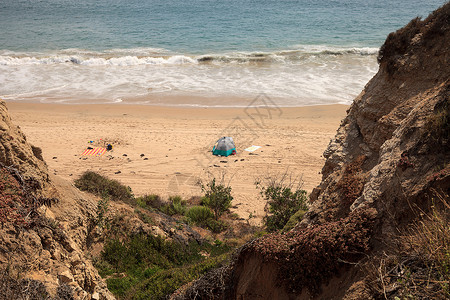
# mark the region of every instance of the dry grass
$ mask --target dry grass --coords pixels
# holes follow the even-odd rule
[[[0,299],[34,300],[65,300],[74,299],[73,293],[73,289],[71,286],[61,283],[57,288],[55,296],[51,296],[43,282],[24,277],[23,275],[30,270],[30,266],[27,263],[18,265],[14,262],[14,256],[11,256],[7,264],[4,264],[0,269]]]
[[[387,299],[448,299],[450,295],[450,203],[448,195],[436,194],[436,204],[429,213],[423,213],[421,220],[414,223],[406,233],[399,238],[399,249],[392,254],[384,254],[378,258],[379,261],[373,270],[377,278],[372,285],[374,292]]]
[[[2,226],[6,223],[11,223],[23,227],[28,227],[34,223],[39,215],[36,210],[41,206],[45,205],[49,207],[54,203],[60,201],[56,198],[47,198],[40,196],[40,187],[38,182],[31,178],[25,180],[21,173],[16,169],[10,166],[5,166],[0,163],[0,222]]]

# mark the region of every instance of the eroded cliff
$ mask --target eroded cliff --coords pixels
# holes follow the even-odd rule
[[[322,170],[323,180],[311,195],[311,206],[303,221],[287,234],[272,234],[256,240],[239,249],[231,264],[213,272],[175,294],[174,299],[249,299],[367,299],[379,297],[394,297],[399,289],[399,284],[381,279],[382,291],[380,296],[373,286],[380,283],[380,279],[372,276],[369,266],[383,253],[391,251],[390,247],[410,224],[429,212],[432,206],[446,206],[450,192],[450,78],[450,2],[423,20],[414,19],[407,26],[389,35],[379,53],[379,71],[354,101],[324,155],[327,160]],[[434,285],[433,297],[445,298],[445,291]]]
[[[1,117],[0,128],[0,220],[2,224],[0,231],[0,299],[114,299],[86,254],[87,225],[96,207],[96,201],[75,189],[72,185],[57,178],[51,178],[48,174],[47,166],[42,158],[40,149],[29,144],[20,129],[11,122],[5,102],[0,101],[0,113]]]

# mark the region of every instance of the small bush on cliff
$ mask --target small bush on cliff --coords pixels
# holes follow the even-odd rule
[[[15,274],[10,270],[11,265],[6,265],[0,269],[0,299],[37,299],[59,300],[74,299],[73,290],[69,285],[62,283],[56,288],[56,293],[55,297],[51,297],[44,282],[27,278],[20,278],[19,274]]]
[[[213,213],[208,207],[202,206],[194,206],[189,209],[186,215],[186,216],[189,220],[197,225],[202,227],[207,226],[208,222],[208,220],[214,218],[214,214]]]
[[[164,203],[160,196],[155,194],[149,194],[151,195],[147,195],[141,196],[137,198],[136,199],[137,204],[143,208],[151,208],[160,209],[164,204]]]
[[[353,160],[344,166],[342,173],[342,175],[336,184],[331,187],[332,189],[331,195],[324,204],[323,215],[326,220],[336,220],[348,216],[351,206],[354,202],[362,193],[366,180],[366,176],[362,166],[366,159],[366,156],[362,155]]]
[[[149,235],[134,235],[123,240],[111,239],[106,242],[100,257],[94,262],[101,276],[108,277],[107,281],[108,287],[115,295],[127,299],[166,299],[166,296],[182,285],[195,279],[209,270],[220,265],[227,257],[230,248],[224,243],[214,245],[207,243],[200,245],[195,242],[185,246],[173,241],[167,241],[162,238]]]
[[[306,203],[307,199],[307,195],[306,191],[301,189],[301,181],[297,180],[293,180],[285,174],[278,179],[269,178],[265,180],[265,185],[262,185],[261,181],[256,181],[256,186],[260,189],[260,193],[267,202],[266,209],[268,213],[263,219],[266,227],[269,232],[272,232],[283,229],[291,217],[300,210],[304,212],[308,209]]]
[[[294,228],[303,218],[306,212],[305,210],[299,209],[295,214],[291,216],[286,224],[283,228],[282,232],[287,232]]]
[[[134,204],[134,197],[132,193],[131,188],[123,185],[116,180],[112,180],[108,178],[97,173],[90,171],[86,171],[79,179],[75,180],[75,186],[81,190],[90,192],[96,195],[101,197],[108,196],[114,201],[122,201],[128,203]]]
[[[406,26],[396,31],[389,34],[385,42],[381,47],[379,51],[378,58],[378,63],[386,63],[387,71],[391,76],[398,69],[397,62],[398,58],[406,53],[411,43],[412,38],[420,31],[421,20],[417,17],[409,22]]]
[[[214,215],[210,208],[203,206],[194,206],[189,209],[186,214],[188,221],[193,223],[200,227],[205,228],[210,230],[214,233],[219,233],[223,231],[227,228],[227,224],[220,220],[216,220]]]
[[[231,206],[231,201],[234,199],[231,195],[231,187],[227,186],[223,183],[216,183],[216,179],[214,178],[205,186],[201,184],[202,191],[206,194],[202,200],[203,205],[207,206],[213,211],[216,221],[224,212],[228,211]]]
[[[181,198],[180,196],[173,196],[169,197],[169,203],[165,205],[160,207],[160,210],[165,213],[171,216],[176,215],[184,215],[186,212],[186,201]]]
[[[109,210],[109,198],[107,197],[103,197],[102,199],[98,201],[97,206],[96,212],[96,216],[95,220],[93,220],[95,225],[99,226],[101,228],[110,226],[109,225],[109,220],[107,215]]]
[[[435,108],[435,113],[428,118],[426,125],[426,129],[432,138],[439,143],[445,144],[449,141],[450,137],[450,102],[449,104],[450,87],[446,87],[448,88],[443,92],[443,99]]]

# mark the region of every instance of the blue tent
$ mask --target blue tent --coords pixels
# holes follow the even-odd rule
[[[230,137],[221,137],[215,144],[212,151],[213,155],[224,156],[226,157],[232,154],[236,154],[236,150],[234,142],[232,138]]]

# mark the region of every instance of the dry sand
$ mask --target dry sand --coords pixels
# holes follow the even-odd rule
[[[130,186],[136,195],[157,193],[165,198],[171,195],[181,195],[185,198],[201,194],[200,188],[196,183],[200,180],[207,182],[213,175],[217,178],[224,176],[232,188],[234,211],[246,219],[251,212],[255,217],[253,222],[259,222],[264,215],[265,204],[254,184],[257,179],[267,176],[278,176],[286,172],[303,179],[303,188],[309,192],[322,180],[320,172],[324,162],[322,154],[338,127],[348,107],[343,105],[317,106],[278,109],[254,108],[183,108],[125,105],[64,105],[8,102],[8,106],[13,122],[21,127],[29,142],[43,149],[43,156],[49,167],[49,171],[72,182],[87,170],[95,171]],[[226,157],[214,157],[209,150],[220,136],[232,136],[236,143],[237,155]],[[113,150],[100,157],[80,156],[88,146],[100,145],[106,142],[113,144]],[[252,145],[263,146],[251,154],[243,150]]]

